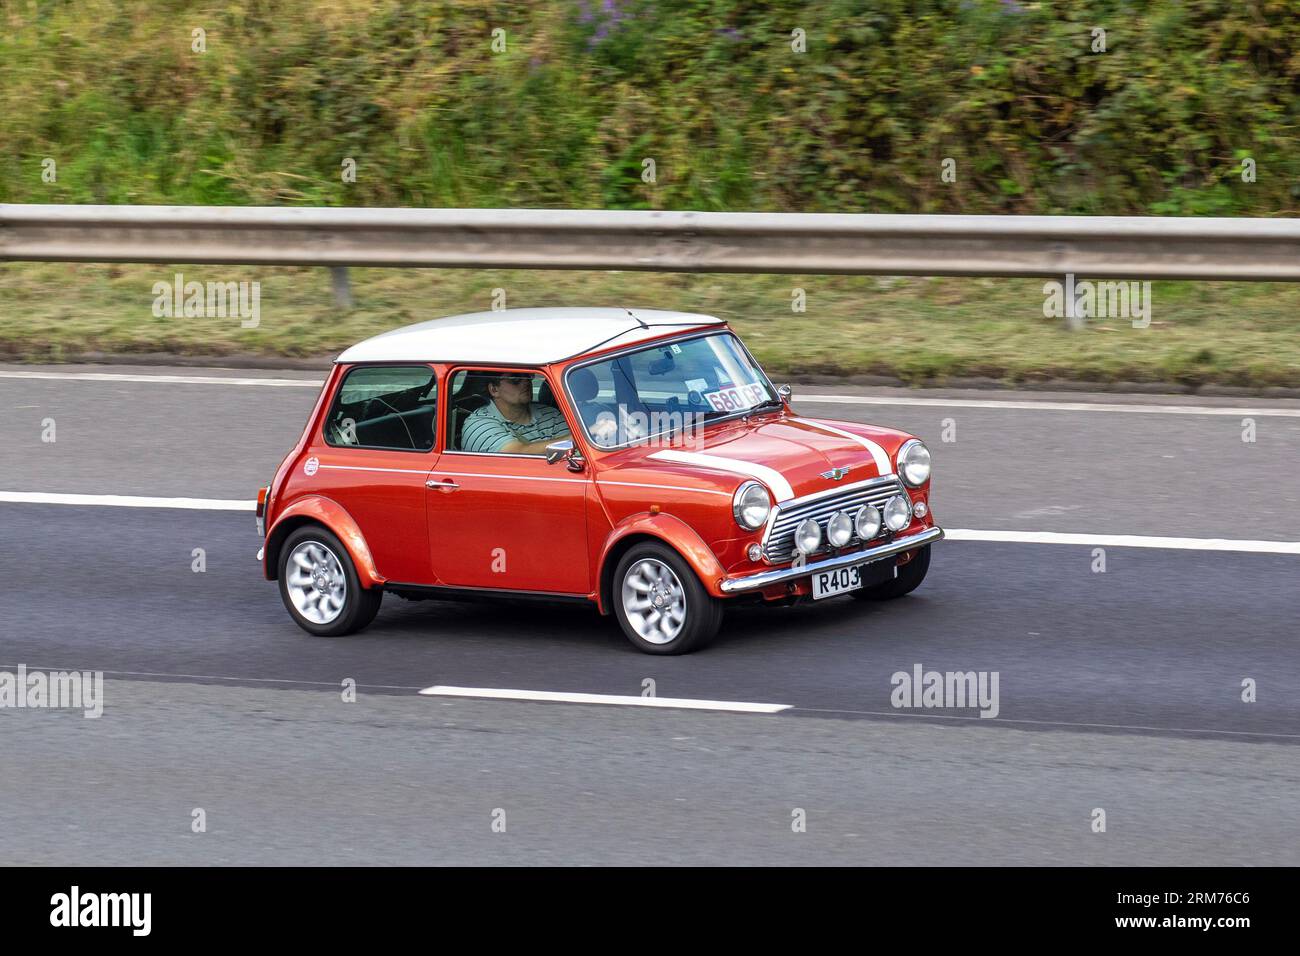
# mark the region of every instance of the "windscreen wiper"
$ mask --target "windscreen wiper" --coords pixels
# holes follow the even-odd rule
[[[785,403],[781,398],[769,398],[747,410],[745,417],[747,418],[757,412],[770,408],[783,408]]]

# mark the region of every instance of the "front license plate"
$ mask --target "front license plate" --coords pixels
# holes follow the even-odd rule
[[[862,566],[858,565],[833,571],[816,573],[812,577],[812,591],[814,600],[832,596],[854,590],[862,586]]]
[[[815,573],[812,577],[812,595],[814,600],[849,592],[865,585],[881,583],[894,575],[895,571],[892,560],[874,562],[867,565],[857,565],[832,571]]]

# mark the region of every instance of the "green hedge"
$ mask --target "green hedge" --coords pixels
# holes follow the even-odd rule
[[[1287,0],[1173,0],[1041,3],[979,0],[784,3],[743,0],[577,0],[520,4],[346,0],[121,3],[116,0],[6,0],[0,4],[0,201],[19,202],[581,207],[831,211],[1208,215],[1296,215],[1300,188],[1300,15]],[[1242,158],[1257,162],[1257,182],[1241,181]],[[345,157],[358,163],[355,184],[340,181]],[[944,158],[956,160],[956,183],[939,179]],[[44,158],[57,161],[57,183],[42,182]],[[206,53],[191,52],[193,29],[206,30]],[[1107,52],[1093,52],[1093,27],[1105,28]],[[656,163],[657,183],[641,181],[645,158]],[[806,33],[806,53],[791,50],[795,29]],[[490,49],[496,28],[505,30],[505,53]]]

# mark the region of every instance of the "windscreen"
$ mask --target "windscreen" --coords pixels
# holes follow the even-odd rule
[[[647,347],[615,358],[575,368],[568,373],[567,382],[575,408],[592,442],[605,448],[626,444],[780,401],[764,373],[751,359],[733,335],[722,333]]]

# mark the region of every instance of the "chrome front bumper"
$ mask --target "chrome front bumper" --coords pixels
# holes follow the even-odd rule
[[[719,587],[725,593],[737,593],[759,589],[807,577],[819,572],[830,571],[883,559],[928,545],[943,538],[944,532],[936,526],[919,533],[896,539],[876,547],[810,562],[800,567],[781,568],[745,576],[724,578]]]

